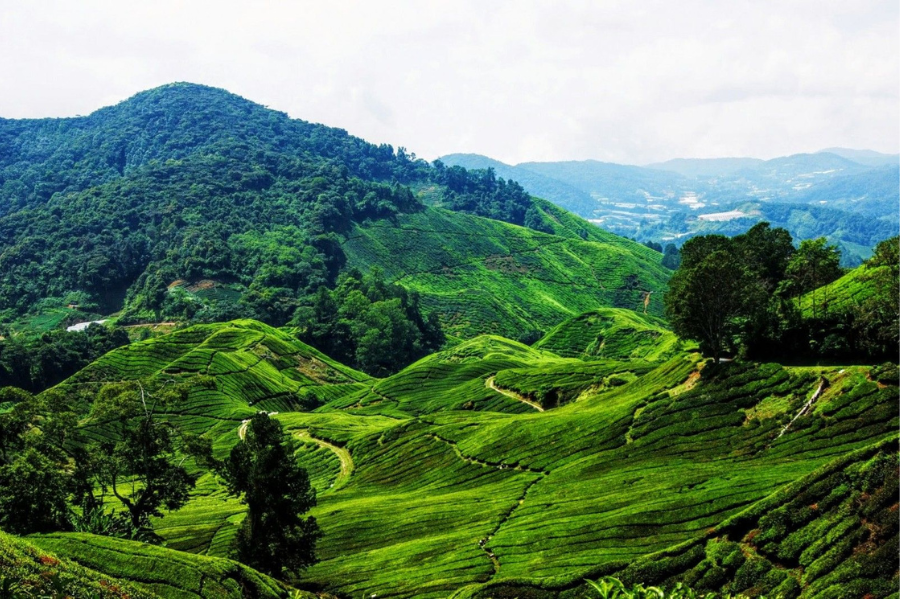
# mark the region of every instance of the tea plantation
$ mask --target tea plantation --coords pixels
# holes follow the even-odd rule
[[[182,406],[168,408],[167,418],[212,439],[220,457],[240,440],[242,422],[261,409],[273,414],[299,442],[297,456],[319,493],[313,512],[324,534],[316,550],[320,561],[292,584],[314,592],[353,597],[584,597],[584,580],[612,574],[629,583],[686,583],[701,593],[797,596],[884,594],[897,589],[896,554],[898,387],[894,369],[864,366],[800,367],[738,362],[716,365],[679,346],[656,318],[624,310],[601,310],[566,321],[532,347],[494,335],[482,335],[425,358],[387,379],[374,379],[340,365],[281,331],[250,320],[198,326],[115,350],[56,388],[85,399],[106,383],[140,377],[144,382],[173,381],[189,389]],[[153,522],[166,547],[67,532],[29,539],[64,560],[143,586],[159,596],[284,595],[281,585],[224,560],[246,507],[226,495],[223,482],[206,472],[185,507]],[[94,437],[108,434],[85,414],[81,426]]]
[[[378,266],[386,278],[420,294],[424,308],[438,313],[447,333],[465,338],[483,332],[515,337],[530,330],[546,330],[583,312],[605,306],[640,310],[647,292],[656,292],[650,295],[649,312],[657,316],[662,315],[662,297],[670,272],[661,266],[659,253],[608,233],[558,209],[553,210],[534,199],[557,229],[553,235],[502,222],[434,208],[397,216],[393,221],[376,221],[356,226],[341,246],[348,265],[365,270]]]

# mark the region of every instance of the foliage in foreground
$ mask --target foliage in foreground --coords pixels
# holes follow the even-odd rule
[[[112,329],[98,325],[92,325],[83,331],[72,331],[56,330],[36,336],[21,335],[0,340],[0,387],[11,386],[38,393],[61,382],[111,350],[125,345],[130,341],[123,329]]]
[[[29,540],[21,539],[0,531],[0,598],[123,598],[154,597],[154,593],[132,581],[118,578],[84,567],[72,560],[60,558],[39,548]]]
[[[704,595],[699,595],[689,587],[679,582],[668,589],[658,586],[646,586],[639,583],[628,587],[620,580],[612,576],[599,579],[595,581],[587,580],[585,581],[596,594],[589,597],[601,599],[684,599],[709,598],[728,598],[732,596],[724,596],[711,593]]]
[[[741,235],[731,238],[716,235],[700,236],[687,241],[682,248],[682,263],[671,280],[665,297],[666,313],[675,332],[682,338],[699,340],[702,350],[717,360],[727,351],[758,360],[810,358],[896,360],[900,313],[897,308],[898,270],[897,237],[880,243],[872,259],[858,270],[874,269],[871,274],[853,278],[853,282],[864,285],[868,290],[858,303],[829,306],[828,296],[834,286],[827,285],[841,277],[838,248],[827,245],[824,238],[802,241],[798,249],[793,247],[790,235],[784,229],[771,229],[767,223],[760,223]]]
[[[316,562],[315,547],[321,532],[314,517],[303,517],[316,503],[316,491],[311,487],[306,470],[298,466],[294,458],[296,449],[290,436],[284,434],[282,424],[261,411],[251,418],[244,439],[232,449],[221,470],[230,494],[239,495],[248,508],[247,515],[238,529],[236,540],[236,558],[241,562],[273,576],[295,575]]]
[[[77,563],[111,578],[134,582],[144,591],[131,597],[196,598],[277,598],[286,596],[286,587],[274,579],[233,560],[179,551],[151,544],[80,533],[56,533],[28,538],[29,543],[52,552],[59,558]]]

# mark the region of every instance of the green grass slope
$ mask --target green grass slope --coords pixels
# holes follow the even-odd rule
[[[551,351],[562,356],[582,358],[603,358],[623,360],[635,359],[653,361],[670,356],[678,349],[678,337],[665,327],[662,320],[657,317],[621,309],[599,309],[578,316],[559,324],[534,344],[535,348]]]
[[[464,338],[486,332],[515,338],[527,331],[546,330],[567,318],[602,306],[640,309],[644,292],[652,291],[650,313],[660,315],[662,311],[661,295],[670,273],[660,265],[659,253],[590,226],[586,240],[568,231],[576,226],[575,217],[559,217],[559,235],[552,235],[501,222],[428,207],[419,213],[399,215],[393,222],[379,221],[357,226],[341,246],[350,266],[366,269],[378,266],[387,278],[419,293],[427,311],[438,311],[449,334]]]
[[[155,597],[152,591],[131,581],[121,579],[81,566],[76,562],[38,547],[30,541],[0,532],[0,595],[10,598],[19,597],[129,598],[138,597]]]
[[[239,563],[227,559],[202,556],[144,543],[88,534],[61,533],[30,537],[29,541],[75,563],[139,585],[156,596],[163,598],[282,598],[287,596],[287,589],[275,580]]]
[[[88,400],[105,383],[137,379],[174,382],[187,385],[190,390],[185,403],[177,407],[171,416],[194,430],[204,432],[219,426],[229,431],[260,410],[271,411],[304,410],[301,399],[312,396],[318,402],[326,402],[333,397],[365,386],[368,376],[338,363],[286,333],[255,321],[239,320],[226,323],[193,326],[161,337],[135,343],[112,351],[60,385],[58,389]]]
[[[815,290],[806,293],[796,299],[797,305],[805,318],[816,316],[821,317],[846,311],[852,311],[859,308],[864,302],[876,293],[876,289],[873,279],[890,268],[885,266],[872,268],[863,265],[850,271],[840,278],[833,282]]]
[[[801,480],[832,461],[896,435],[898,387],[867,367],[786,368],[775,364],[704,364],[696,354],[677,353],[664,362],[572,359],[495,336],[482,336],[421,360],[389,379],[317,385],[333,397],[312,412],[281,410],[276,416],[299,442],[297,460],[308,469],[320,496],[314,514],[324,533],[317,550],[321,561],[304,575],[304,584],[338,596],[417,597],[490,594],[494,586],[521,586],[556,591],[577,585],[584,577],[617,572],[649,556],[695,540],[786,486]],[[205,475],[185,507],[154,522],[157,531],[173,548],[211,556],[225,556],[244,510],[212,475]],[[197,432],[206,428],[220,454],[238,442],[239,420],[221,417],[222,403],[195,404],[191,424]],[[266,385],[252,380],[274,381],[283,354],[273,357],[219,372],[224,381],[237,370],[247,377],[240,386]],[[230,323],[210,328],[240,339],[267,330],[253,323]],[[159,345],[131,345],[136,363],[146,349],[165,349],[179,334],[154,339]],[[223,341],[212,345],[246,353],[249,344]],[[160,365],[146,372],[164,372]]]
[[[603,566],[617,569],[645,555],[691,539],[836,457],[894,433],[897,425],[896,388],[881,388],[867,380],[865,368],[826,372],[832,383],[811,412],[795,420],[784,436],[778,434],[816,391],[818,376],[806,371],[788,371],[776,365],[731,365],[717,369],[708,366],[694,387],[681,385],[693,378],[694,362],[679,357],[625,384],[557,409],[519,415],[446,411],[414,419],[397,419],[372,432],[343,438],[356,467],[345,487],[322,497],[315,513],[325,533],[321,547],[322,562],[309,570],[308,578],[339,595],[422,596],[467,593],[467,584],[527,579],[547,584],[559,578],[578,578]],[[308,415],[291,415],[291,426],[301,428]]]
[[[699,593],[722,597],[833,598],[895,597],[900,584],[897,571],[898,541],[897,503],[898,469],[898,442],[895,436],[844,455],[727,519],[695,539],[645,557],[618,571],[608,568],[589,575],[589,579],[613,574],[628,585],[641,583],[670,589],[680,581]],[[592,592],[583,581],[574,579],[547,586],[533,586],[523,582],[510,582],[470,589],[478,597],[531,597],[566,598],[585,597]]]

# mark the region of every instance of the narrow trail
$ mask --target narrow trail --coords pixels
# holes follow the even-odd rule
[[[502,565],[489,544],[503,526],[512,516],[517,509],[524,504],[527,495],[534,485],[543,480],[551,472],[547,470],[536,469],[522,465],[493,462],[479,459],[463,454],[459,449],[457,443],[453,441],[433,433],[428,433],[429,436],[450,446],[459,458],[465,462],[486,468],[511,469],[536,474],[535,478],[527,484],[522,492],[512,505],[502,516],[494,528],[484,537],[478,541],[478,545],[490,560],[494,571],[491,577],[497,576]]]
[[[302,440],[308,440],[334,453],[338,458],[340,462],[340,471],[334,482],[328,491],[335,491],[343,486],[347,481],[351,475],[354,469],[354,464],[351,455],[347,449],[336,445],[322,439],[314,437],[310,434],[308,430],[295,430],[291,433],[296,437]],[[246,435],[247,428],[251,422],[250,418],[242,421],[237,433],[240,440],[244,440]],[[277,415],[277,412],[267,413],[271,416]]]
[[[811,397],[791,420],[780,432],[776,439],[782,437],[796,420],[807,412],[811,406],[820,396],[828,381],[825,377],[822,377],[817,389]]]
[[[349,452],[346,448],[335,445],[327,441],[314,437],[306,430],[297,430],[291,433],[300,439],[312,441],[321,447],[329,450],[337,456],[340,462],[340,472],[332,485],[328,491],[335,491],[343,487],[349,479],[354,469],[354,464],[351,456]]]
[[[491,376],[485,380],[485,386],[503,395],[523,403],[527,404],[540,412],[544,412],[545,409],[539,404],[516,393],[496,386],[494,380],[496,376]]]

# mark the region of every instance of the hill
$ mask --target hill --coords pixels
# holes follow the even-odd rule
[[[819,572],[830,573],[864,537],[869,508],[854,512],[857,489],[874,496],[881,467],[859,480],[848,466],[874,445],[896,438],[898,389],[889,372],[864,366],[797,368],[751,363],[707,364],[694,354],[675,352],[666,360],[581,360],[494,336],[482,336],[425,358],[387,379],[308,384],[325,401],[310,413],[289,405],[275,415],[301,445],[298,457],[320,494],[313,513],[325,534],[318,548],[321,561],[304,575],[304,585],[342,596],[507,595],[525,585],[543,595],[581,585],[583,578],[623,572],[630,565],[652,565],[653,554],[691,551],[661,572],[635,571],[648,582],[679,579],[708,590],[745,589],[739,581],[762,582],[756,561],[729,580],[740,564],[728,561],[723,579],[699,579],[698,562],[723,560],[734,544],[749,543],[767,558],[774,552],[807,552],[801,562],[826,555]],[[241,390],[272,385],[279,370],[286,382],[293,368],[271,339],[290,345],[278,332],[254,323],[242,322],[189,329],[113,352],[110,356],[128,356],[135,365],[148,360],[143,377],[165,372],[198,386],[217,381],[217,398],[224,398],[232,372],[258,365],[241,374]],[[245,508],[226,496],[220,482],[207,473],[185,508],[154,521],[155,530],[172,548],[215,556],[225,554]],[[819,502],[822,520],[777,521],[759,520],[760,538],[744,540],[750,529],[729,526],[746,515],[780,514],[773,507],[792,506],[798,489],[820,490],[808,484],[836,471],[826,465],[841,458],[847,495]],[[240,419],[253,410],[235,396],[226,402],[189,402],[191,416],[171,415],[212,438],[220,456],[239,441]],[[862,588],[838,575],[815,582],[810,571],[800,589],[825,590],[827,581],[843,594]],[[810,547],[815,532],[840,516],[846,533]],[[62,385],[62,390],[78,388],[113,366],[96,365]],[[617,311],[616,321],[661,329],[653,318]],[[890,552],[897,538],[874,537],[864,552]],[[176,367],[206,356],[223,371],[192,367],[182,376]],[[892,583],[897,574],[876,574],[869,590]],[[547,339],[559,339],[580,320],[573,320]],[[794,559],[766,559],[778,569]],[[710,546],[714,530],[729,536]],[[353,372],[331,365],[343,377],[354,379]],[[884,507],[880,499],[872,503],[873,516]],[[255,347],[249,340],[256,334],[264,336]],[[85,421],[86,432],[103,430]],[[894,458],[893,446],[879,446]],[[576,350],[583,342],[571,335]]]
[[[642,360],[657,361],[674,353],[678,347],[677,338],[664,325],[661,319],[624,310],[610,309],[597,309],[561,323],[535,344],[535,348],[552,351],[560,355],[582,358],[604,358],[620,360]]]
[[[28,541],[0,531],[0,592],[9,597],[57,597],[114,598],[154,597],[149,589],[130,581],[116,578],[82,566],[76,562],[43,550]]]
[[[872,166],[889,165],[896,165],[900,159],[900,155],[896,154],[888,154],[870,150],[851,149],[836,147],[834,148],[827,148],[820,151],[822,153],[831,153],[853,161],[860,164]]]
[[[249,316],[277,325],[288,323],[322,286],[331,286],[347,268],[376,269],[426,296],[425,303],[455,332],[470,334],[547,328],[564,316],[606,304],[633,307],[633,288],[659,289],[668,275],[656,266],[660,258],[637,244],[602,231],[552,205],[530,197],[518,184],[496,177],[495,173],[429,164],[402,149],[369,144],[340,130],[296,120],[221,90],[188,84],[174,84],[151,90],[88,116],[68,119],[0,120],[0,175],[5,199],[0,217],[0,322],[27,328],[38,316],[62,325],[116,315],[120,324],[184,320],[209,322]],[[428,277],[443,268],[464,275],[481,294],[477,301],[493,328],[485,329],[456,312],[464,310]],[[512,306],[525,288],[538,292],[529,303]],[[569,276],[585,285],[560,287]]]
[[[820,288],[806,293],[795,300],[804,317],[818,316],[823,317],[830,313],[835,313],[859,310],[865,301],[873,296],[876,292],[876,287],[873,281],[881,272],[886,274],[889,267],[884,266],[871,268],[862,265],[848,272],[837,280]]]
[[[698,159],[678,158],[658,163],[647,165],[648,168],[670,171],[689,177],[718,177],[727,176],[739,171],[752,169],[765,161],[753,158],[738,157],[736,158],[720,158]]]
[[[282,598],[287,596],[287,589],[278,581],[232,560],[203,556],[174,550],[144,543],[88,534],[59,533],[31,537],[29,541],[69,561],[123,580],[139,584],[141,590],[148,590],[153,596],[163,598]],[[137,592],[139,597],[148,597],[147,592]]]
[[[596,229],[583,228],[587,239],[567,233],[566,216],[549,207],[541,210],[555,236],[504,223],[431,208],[412,214],[399,216],[391,223],[379,222],[357,226],[341,246],[348,265],[364,269],[379,267],[387,279],[419,293],[424,309],[438,311],[448,333],[465,338],[483,332],[517,337],[526,331],[545,330],[564,319],[599,306],[612,306],[638,310],[647,291],[663,291],[669,272],[659,264],[660,254],[634,244],[622,253],[620,238]],[[659,292],[651,300],[650,311],[658,316],[663,311]]]

